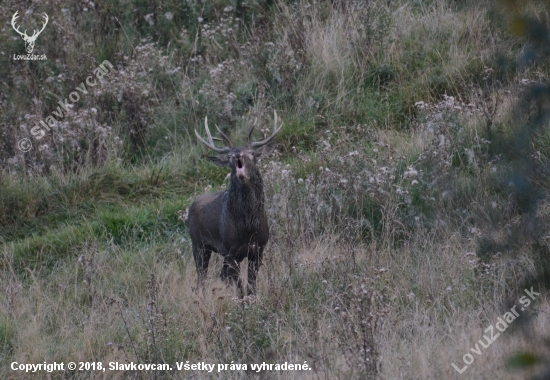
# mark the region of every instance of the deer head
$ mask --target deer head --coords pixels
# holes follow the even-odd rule
[[[198,139],[205,145],[220,155],[208,158],[214,163],[220,166],[228,166],[231,170],[231,177],[240,180],[242,184],[247,184],[257,171],[256,164],[261,155],[270,153],[273,147],[271,143],[282,127],[282,124],[278,126],[278,119],[276,111],[274,111],[274,124],[272,132],[270,136],[260,141],[252,142],[251,137],[255,127],[254,125],[250,130],[248,136],[248,143],[244,146],[235,148],[229,138],[216,125],[216,129],[223,139],[217,138],[213,138],[208,127],[208,121],[205,117],[205,128],[207,135],[207,141],[202,138],[195,129],[195,133]],[[224,140],[228,145],[223,148],[215,147],[214,140]]]
[[[34,30],[33,35],[29,37],[26,33],[26,29],[23,33],[19,31],[19,27],[16,27],[15,20],[16,22],[18,12],[15,12],[11,20],[11,24],[14,30],[22,37],[25,42],[25,49],[29,54],[33,52],[35,42],[38,37],[44,29],[47,24],[49,19],[45,12],[42,16],[44,19],[44,23],[41,30]]]

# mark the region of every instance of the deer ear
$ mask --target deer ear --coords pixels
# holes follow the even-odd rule
[[[258,149],[254,151],[255,157],[258,158],[263,157],[261,156],[266,156],[270,154],[274,151],[276,145],[275,141],[271,141],[269,144],[265,145]]]
[[[210,161],[219,166],[228,166],[229,164],[229,160],[228,156],[224,156],[211,156],[207,157]]]

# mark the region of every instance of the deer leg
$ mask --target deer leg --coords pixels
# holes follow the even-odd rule
[[[204,279],[206,278],[209,262],[211,256],[212,250],[204,248],[199,248],[193,245],[193,254],[196,266],[198,277],[197,282],[198,286],[204,286]]]
[[[242,283],[240,277],[240,265],[233,256],[225,256],[223,265],[221,275],[222,280],[227,280],[232,284],[236,283],[240,298],[243,294]]]
[[[255,294],[256,290],[256,279],[263,256],[263,252],[264,248],[262,245],[258,250],[255,250],[249,253],[248,258],[248,276],[247,280],[248,286],[248,294],[251,295]]]

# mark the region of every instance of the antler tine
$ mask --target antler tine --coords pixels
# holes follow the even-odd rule
[[[256,148],[257,148],[267,144],[272,141],[275,136],[279,133],[282,127],[283,123],[282,122],[278,129],[277,127],[278,117],[276,112],[274,109],[274,125],[272,134],[267,138],[263,140],[256,142],[251,143],[249,147]]]
[[[248,134],[248,141],[249,145],[251,141],[251,137],[253,132],[255,128],[255,125],[253,125],[250,130]]]
[[[232,147],[233,145],[231,141],[220,129],[217,125],[215,125],[217,130],[221,135],[226,142],[228,143],[229,147]]]
[[[249,132],[248,137],[248,144],[252,143],[251,142],[251,137],[256,125],[257,119],[258,118],[255,118],[254,123],[252,127]]]
[[[198,139],[205,145],[209,148],[220,154],[227,153],[230,151],[230,147],[218,148],[215,145],[209,129],[208,126],[207,121],[207,117],[205,117],[205,127],[208,138],[208,142],[203,139],[195,129],[195,133]]]

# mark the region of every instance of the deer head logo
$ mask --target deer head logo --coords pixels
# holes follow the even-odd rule
[[[11,20],[11,24],[15,31],[22,37],[25,42],[25,49],[29,54],[33,52],[34,46],[36,40],[47,24],[49,19],[45,12],[42,17],[44,18],[44,23],[41,30],[34,30],[33,35],[29,37],[26,33],[26,29],[23,33],[19,31],[19,27],[17,27],[15,22],[18,17],[18,12],[15,12]]]

